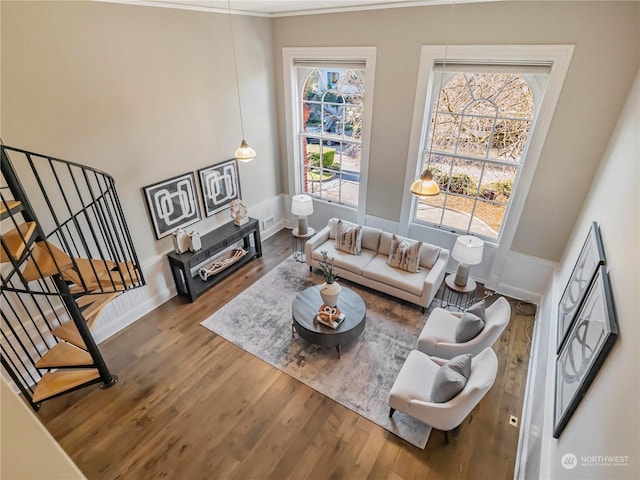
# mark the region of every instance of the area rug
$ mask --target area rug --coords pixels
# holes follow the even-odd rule
[[[296,295],[308,287],[322,283],[319,274],[309,272],[308,266],[290,259],[286,260],[220,309],[201,324],[208,329],[252,354],[416,446],[424,449],[431,430],[429,426],[400,412],[389,418],[388,394],[399,371],[410,351],[416,347],[418,336],[427,317],[419,308],[343,280],[342,285],[355,291],[364,299],[366,307],[366,325],[363,333],[355,342],[342,347],[340,360],[335,349],[315,346],[296,336],[291,340],[291,305]]]

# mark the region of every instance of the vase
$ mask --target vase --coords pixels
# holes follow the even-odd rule
[[[341,289],[341,286],[337,282],[329,283],[325,283],[320,286],[320,294],[322,298],[324,304],[332,307],[336,307]]]

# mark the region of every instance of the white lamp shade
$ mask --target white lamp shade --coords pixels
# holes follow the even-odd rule
[[[462,235],[457,238],[452,253],[452,257],[460,263],[470,265],[475,265],[481,263],[483,255],[484,241],[477,237],[470,235]]]
[[[292,197],[291,214],[299,216],[305,216],[313,214],[313,204],[312,197],[308,195],[299,194]]]

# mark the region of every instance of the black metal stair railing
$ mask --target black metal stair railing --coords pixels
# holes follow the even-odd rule
[[[40,401],[98,382],[108,387],[118,379],[109,371],[90,331],[89,317],[93,316],[92,323],[106,303],[122,292],[145,285],[144,279],[112,177],[97,169],[11,147],[1,145],[2,183],[0,187],[0,210],[2,214],[2,225],[0,277],[1,283],[1,328],[0,347],[3,367],[28,401],[37,409]],[[47,372],[69,371],[69,388],[44,394],[36,390]],[[66,344],[58,348],[72,353],[75,359],[68,364],[43,360],[46,354],[61,342]],[[70,321],[75,325],[77,336],[70,340],[57,331]],[[82,374],[81,369],[93,369],[96,378]]]

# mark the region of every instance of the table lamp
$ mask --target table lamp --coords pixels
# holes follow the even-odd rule
[[[308,234],[308,225],[307,216],[313,213],[313,204],[312,197],[308,195],[301,194],[292,196],[291,214],[298,216],[298,235],[303,236]]]
[[[477,237],[470,235],[462,235],[457,238],[452,253],[452,257],[459,262],[454,281],[457,286],[465,286],[467,282],[469,274],[470,266],[481,263],[483,255],[484,241]]]

